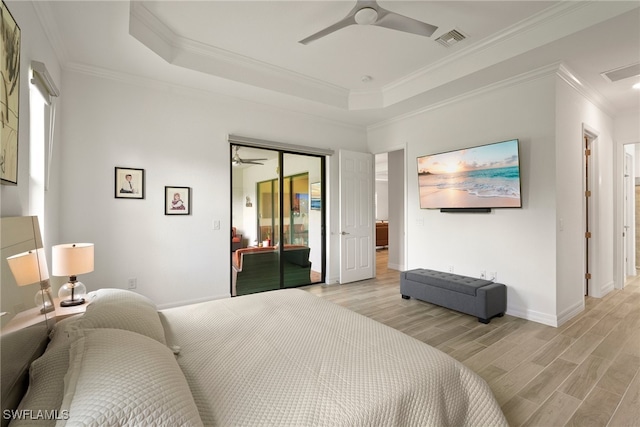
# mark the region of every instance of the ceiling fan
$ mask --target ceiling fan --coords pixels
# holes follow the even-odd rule
[[[266,158],[244,159],[240,158],[238,151],[240,147],[238,146],[234,146],[233,148],[235,152],[231,160],[232,160],[232,165],[235,166],[239,166],[245,164],[262,165],[264,164],[259,162],[268,160]]]
[[[438,27],[395,13],[380,7],[376,0],[357,0],[355,7],[348,13],[346,17],[334,24],[298,42],[302,44],[307,44],[318,39],[345,27],[356,24],[361,25],[373,25],[429,37],[436,31]]]

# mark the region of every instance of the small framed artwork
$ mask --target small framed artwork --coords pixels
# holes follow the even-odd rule
[[[115,198],[144,199],[145,177],[144,169],[115,167],[115,183],[114,188],[115,194]]]
[[[183,187],[165,186],[165,215],[191,215],[191,187]]]

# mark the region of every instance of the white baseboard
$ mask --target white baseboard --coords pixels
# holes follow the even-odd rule
[[[583,298],[582,300],[576,303],[558,315],[549,314],[518,307],[507,307],[507,311],[506,314],[543,324],[554,327],[558,327],[565,323],[583,311],[585,307]]]
[[[605,296],[606,295],[614,290],[615,290],[615,286],[614,281],[610,281],[602,287],[601,288],[601,296]]]
[[[161,310],[178,307],[193,304],[214,300],[230,298],[230,293],[225,295],[220,295],[200,298],[196,299],[179,301],[165,304],[161,304],[156,307]]]
[[[528,320],[543,324],[550,326],[557,327],[557,320],[556,316],[547,313],[543,313],[532,310],[522,308],[514,307],[507,307],[506,314],[527,320]]]
[[[565,310],[558,316],[557,326],[560,326],[570,320],[574,317],[580,313],[585,310],[585,305],[584,298],[582,298],[577,302]]]
[[[403,267],[401,265],[397,264],[388,263],[387,268],[390,269],[395,270],[402,271]]]

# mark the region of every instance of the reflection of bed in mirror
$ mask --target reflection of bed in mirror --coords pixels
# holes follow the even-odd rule
[[[9,217],[0,219],[1,253],[1,264],[0,309],[1,313],[0,346],[1,403],[2,411],[15,408],[28,387],[28,370],[30,363],[42,353],[47,343],[47,313],[40,313],[40,307],[35,305],[34,297],[40,288],[38,284],[26,286],[18,286],[7,262],[7,258],[18,254],[43,248],[41,235],[37,217]],[[3,416],[2,425],[9,424]],[[28,318],[27,322],[21,321]]]

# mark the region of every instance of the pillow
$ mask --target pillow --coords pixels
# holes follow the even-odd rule
[[[61,406],[64,389],[64,378],[69,366],[69,351],[70,345],[64,343],[48,350],[31,364],[29,372],[29,387],[18,407],[18,411],[30,411],[33,415],[45,413],[52,413]],[[33,420],[27,417],[23,419],[15,419],[11,422],[11,426],[28,426],[32,425],[43,426],[55,426],[56,420],[43,417]],[[57,416],[64,416],[59,411]]]
[[[89,294],[88,298],[90,302],[80,322],[80,326],[87,329],[96,328],[110,328],[127,330],[147,336],[161,343],[166,344],[164,330],[158,314],[156,305],[146,297],[130,291],[118,289],[100,289]]]
[[[69,343],[70,345],[69,336],[70,331],[79,325],[79,320],[83,317],[83,312],[63,319],[56,322],[49,334],[49,343],[46,350],[49,351],[57,346],[66,345],[68,350]]]
[[[68,415],[68,420],[58,420],[57,426],[91,426],[158,425],[202,426],[198,411],[185,378],[170,349],[153,339],[126,330],[106,329],[79,329],[74,332],[75,338],[71,345],[69,360],[69,370],[65,378],[65,392],[60,412]]]
[[[34,415],[45,411],[50,412],[59,408],[62,402],[62,397],[64,393],[64,378],[68,370],[69,362],[69,351],[71,343],[70,332],[77,326],[82,314],[77,314],[56,322],[49,335],[50,341],[44,354],[32,363],[29,370],[29,387],[18,407],[19,410],[30,410]],[[48,420],[43,417],[37,420],[25,419],[16,419],[12,421],[11,426],[19,426],[36,425],[40,426],[55,425],[55,420]]]

